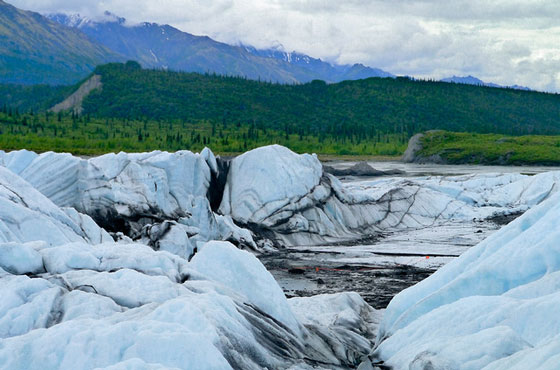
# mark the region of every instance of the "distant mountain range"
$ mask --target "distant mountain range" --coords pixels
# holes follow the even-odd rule
[[[245,76],[250,79],[258,79],[288,83],[295,83],[304,81],[308,78],[305,70],[277,60],[258,57],[248,52],[242,48],[217,42],[205,36],[195,36],[181,31],[173,27],[154,23],[143,23],[132,26],[125,25],[125,19],[107,14],[103,21],[95,21],[80,17],[76,15],[68,16],[61,14],[48,16],[61,24],[78,29],[96,42],[118,53],[128,59],[137,60],[144,68],[169,69],[173,70],[203,73],[207,72],[225,75]]]
[[[330,83],[374,77],[397,77],[390,73],[360,64],[346,65],[336,65],[296,52],[287,52],[281,47],[262,50],[246,45],[230,45],[213,40],[206,36],[196,36],[167,25],[152,23],[128,24],[125,19],[106,12],[103,18],[94,20],[77,15],[53,14],[45,16],[32,12],[20,10],[0,0],[0,83],[40,84],[72,84],[86,77],[98,65],[113,61],[120,62],[131,60],[138,61],[144,68],[167,69],[178,71],[193,72],[245,77],[250,79],[284,83],[303,83],[315,80],[322,80]],[[502,86],[485,82],[473,76],[461,77],[454,76],[441,81],[496,87]],[[515,85],[510,87],[515,89],[530,90],[525,87]]]
[[[350,79],[354,80],[371,77],[395,77],[390,73],[358,64],[350,65],[332,65],[319,59],[295,52],[289,53],[277,49],[261,50],[248,46],[235,46],[222,43],[205,36],[196,36],[179,30],[169,25],[160,25],[156,23],[127,24],[125,19],[106,12],[104,19],[96,21],[76,15],[55,14],[47,16],[52,20],[69,27],[77,28],[97,42],[129,59],[134,59],[146,68],[161,68],[182,71],[203,73],[207,72],[225,75],[244,76],[250,79],[287,83],[299,83],[319,79],[329,82],[337,82]]]
[[[487,83],[473,76],[470,75],[462,77],[456,76],[442,79],[441,82],[446,82],[464,84],[482,86],[501,88],[510,88],[520,90],[530,91],[531,89],[527,87],[516,85],[508,86],[504,86],[493,83]]]
[[[117,61],[123,59],[112,51],[98,43],[92,41],[85,35],[77,30],[62,26],[37,13],[20,10],[0,0],[0,82],[11,83],[36,84],[40,83],[57,84],[67,84],[75,82],[85,77],[97,65],[111,61]]]
[[[348,79],[359,79],[371,77],[394,77],[389,73],[359,64],[351,65],[334,65],[299,53],[287,53],[277,50],[258,50],[252,47],[228,45],[204,36],[196,36],[179,30],[171,26],[153,23],[127,24],[125,19],[107,12],[102,19],[94,20],[76,15],[55,14],[44,16],[33,12],[20,10],[0,0],[0,83],[41,84],[72,84],[86,77],[98,65],[113,61],[136,60],[145,68],[151,68],[245,77],[250,79],[284,83],[303,83],[318,79],[328,82],[336,82]]]
[[[393,78],[397,76],[380,69],[368,67],[362,64],[346,65],[334,65],[298,52],[286,52],[280,47],[268,49],[257,49],[251,46],[243,46],[249,53],[266,58],[271,58],[283,61],[307,70],[311,73],[317,74],[321,80],[332,82],[338,82],[346,80],[354,80],[372,77],[389,77]]]

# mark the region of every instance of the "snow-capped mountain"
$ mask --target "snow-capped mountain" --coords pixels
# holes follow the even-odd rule
[[[109,11],[105,11],[101,17],[94,19],[78,14],[72,14],[56,13],[47,15],[47,19],[48,18],[58,23],[69,27],[81,29],[87,27],[91,25],[99,22],[103,23],[110,22],[115,22],[120,24],[124,24],[127,20],[125,18],[119,17]]]
[[[283,46],[281,45],[268,49],[257,49],[251,46],[244,46],[245,49],[252,54],[267,58],[272,58],[292,64],[314,72],[320,75],[323,80],[331,82],[337,82],[345,80],[353,80],[374,77],[395,77],[395,75],[377,68],[373,68],[362,65],[364,64],[342,65],[332,64],[295,51],[289,52],[285,51]]]
[[[126,24],[126,20],[108,12],[101,19],[91,19],[75,15],[55,14],[47,15],[50,19],[66,26],[78,29],[97,42],[127,58],[139,61],[146,68],[161,68],[182,71],[203,73],[207,72],[228,75],[244,76],[248,78],[287,83],[302,83],[317,79],[334,82],[350,79],[359,79],[371,77],[395,77],[390,73],[358,64],[352,65],[332,65],[319,59],[295,52],[285,52],[281,46],[273,49],[260,50],[250,46],[237,46],[221,43],[204,36],[197,36],[179,30],[171,26],[146,22],[135,25]]]

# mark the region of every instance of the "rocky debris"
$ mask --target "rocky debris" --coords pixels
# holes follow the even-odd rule
[[[377,170],[371,166],[365,161],[361,161],[352,166],[348,168],[342,169],[338,169],[327,165],[323,165],[323,172],[331,174],[338,177],[345,176],[370,177],[385,176],[402,175],[406,172],[396,169],[384,171]]]
[[[310,297],[320,294],[330,294],[348,291],[356,292],[372,307],[376,309],[384,309],[396,294],[431,275],[436,268],[424,268],[407,265],[387,264],[383,266],[373,263],[367,263],[357,264],[349,263],[342,265],[333,258],[329,261],[324,261],[326,257],[324,253],[320,255],[305,254],[302,258],[302,253],[282,249],[277,252],[261,254],[259,258],[283,288],[287,297]]]
[[[423,163],[442,164],[446,164],[446,162],[441,156],[436,154],[428,157],[420,156],[419,153],[423,149],[422,142],[422,138],[424,137],[424,133],[420,133],[411,137],[408,144],[407,148],[401,159],[404,163]],[[430,130],[425,133],[436,132],[439,130]]]
[[[421,138],[425,137],[423,133],[418,133],[411,137],[409,140],[407,148],[401,159],[404,163],[411,163],[415,162],[417,153],[422,150]]]
[[[85,97],[93,90],[102,88],[101,75],[93,75],[79,87],[76,91],[63,101],[57,104],[51,108],[49,110],[55,113],[62,111],[71,110],[79,115],[82,111],[82,102]]]

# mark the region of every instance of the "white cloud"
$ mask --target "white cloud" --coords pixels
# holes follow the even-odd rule
[[[130,0],[11,0],[12,4],[22,8],[43,12],[66,12],[92,16],[98,15],[107,10],[133,21],[150,21],[170,24],[187,32],[208,36],[227,43],[243,43],[263,47],[281,44],[288,50],[295,50],[330,61],[344,63],[361,63],[396,73],[428,78],[440,78],[452,75],[474,75],[486,81],[507,85],[518,84],[537,89],[560,92],[560,29],[557,25],[560,18],[560,2],[555,0],[344,0]]]

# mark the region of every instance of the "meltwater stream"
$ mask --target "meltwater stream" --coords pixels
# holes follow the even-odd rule
[[[309,246],[292,246],[282,250],[262,255],[260,259],[277,280],[288,297],[301,296],[348,291],[357,292],[375,309],[385,308],[394,295],[406,288],[426,278],[440,267],[458,256],[469,248],[475,245],[500,228],[500,224],[490,221],[471,224],[452,223],[434,228],[397,232],[381,237],[377,243],[365,245]]]
[[[454,221],[420,229],[396,231],[379,235],[377,239],[366,244],[354,245],[292,245],[278,251],[265,253],[260,256],[261,260],[277,280],[288,297],[309,296],[318,294],[351,291],[357,292],[375,309],[385,308],[395,294],[406,288],[428,277],[439,268],[483,240],[520,215],[516,213],[509,216],[470,222]],[[407,173],[397,177],[414,178],[437,176],[456,176],[472,174],[505,173],[520,173],[530,175],[556,170],[552,167],[516,167],[461,165],[430,165],[408,164],[397,162],[368,162],[372,167],[384,171],[398,169]],[[348,176],[340,178],[344,183],[358,183],[375,179]],[[356,162],[333,162],[328,165],[337,168],[348,168]]]

